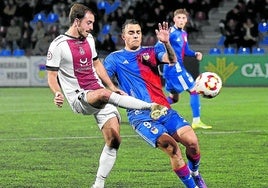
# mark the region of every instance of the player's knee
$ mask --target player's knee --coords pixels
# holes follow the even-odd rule
[[[118,149],[121,143],[121,138],[118,136],[114,136],[110,138],[108,142],[109,142],[108,145],[113,148]]]
[[[99,95],[98,95],[101,101],[107,103],[110,97],[111,93],[109,90],[104,89],[100,89]]]
[[[178,150],[178,146],[176,142],[171,136],[167,135],[163,134],[165,135],[163,135],[158,139],[157,143],[157,147],[164,151],[165,152],[169,155],[171,156],[176,154]]]
[[[197,137],[191,137],[191,139],[190,137],[186,143],[186,147],[195,152],[199,150],[198,147],[199,149],[199,145]]]

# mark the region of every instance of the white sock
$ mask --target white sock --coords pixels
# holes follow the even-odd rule
[[[140,100],[130,96],[117,94],[118,93],[113,92],[110,97],[109,99],[109,103],[114,104],[116,106],[118,106],[127,109],[139,109],[137,110],[144,109],[150,109],[152,105],[152,103],[148,103],[144,101]]]
[[[199,171],[197,170],[198,171],[193,171],[195,172],[191,171],[191,175],[194,176],[198,176],[199,175]]]
[[[105,145],[101,154],[99,161],[99,167],[97,173],[96,179],[94,185],[98,187],[104,187],[105,179],[107,178],[115,163],[117,154],[117,149],[109,147],[110,146]]]
[[[201,117],[194,117],[193,120],[192,124],[193,123],[199,123],[201,121],[200,118]]]

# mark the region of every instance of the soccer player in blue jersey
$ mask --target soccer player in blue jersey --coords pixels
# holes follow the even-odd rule
[[[195,81],[191,74],[187,71],[184,65],[184,55],[194,57],[199,61],[202,60],[202,53],[191,50],[188,44],[187,38],[187,34],[184,28],[187,22],[188,12],[184,9],[178,9],[174,11],[174,15],[173,20],[175,25],[171,27],[170,42],[176,54],[178,61],[175,66],[164,65],[163,70],[163,77],[165,80],[165,89],[169,92],[169,96],[167,98],[170,104],[178,102],[179,98],[179,94],[184,91],[188,91],[190,95],[190,105],[191,107],[193,120],[192,121],[192,126],[194,129],[198,128],[209,129],[213,127],[208,125],[207,125],[202,122],[200,118],[200,108],[201,110],[200,101],[200,95],[196,92],[194,87]]]
[[[168,155],[171,163],[171,167],[176,174],[187,188],[205,188],[206,185],[198,170],[200,162],[200,149],[197,136],[189,123],[174,110],[171,107],[162,89],[161,80],[158,69],[158,65],[162,62],[170,63],[172,65],[177,61],[173,50],[169,41],[169,30],[167,22],[163,22],[156,31],[156,35],[159,41],[161,41],[165,48],[159,46],[145,47],[141,46],[142,40],[142,33],[140,24],[134,20],[128,20],[123,24],[122,31],[122,38],[125,43],[125,48],[110,54],[104,59],[104,65],[109,76],[116,79],[120,88],[129,95],[148,102],[154,102],[166,106],[168,109],[167,114],[162,116],[158,120],[153,120],[150,116],[150,110],[127,110],[127,115],[130,123],[133,128],[146,142],[152,146],[160,149]],[[186,156],[188,160],[188,166],[177,143],[184,145],[186,149]]]

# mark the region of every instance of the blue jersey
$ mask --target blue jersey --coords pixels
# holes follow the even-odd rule
[[[171,45],[173,48],[177,57],[177,61],[178,61],[175,66],[171,66],[165,65],[164,64],[163,73],[164,78],[167,78],[169,76],[174,76],[178,74],[178,72],[184,71],[186,70],[184,64],[183,65],[184,56],[195,56],[195,51],[191,50],[189,47],[187,39],[187,33],[183,29],[177,28],[174,26],[171,27],[170,37],[170,41]]]
[[[153,47],[144,47],[134,52],[123,49],[112,53],[107,56],[103,62],[109,76],[117,78],[119,87],[129,95],[147,102],[155,102],[170,108],[170,106],[162,89],[161,77],[159,76],[158,66],[162,57],[166,50],[160,44]],[[150,144],[155,147],[158,137],[166,132],[172,136],[176,131],[176,130],[183,126],[189,125],[189,123],[184,119],[173,109],[169,109],[167,115],[160,117],[158,121],[153,121],[150,116],[150,110],[134,110],[128,109],[128,118],[130,123],[138,134]]]
[[[143,47],[138,50],[134,52],[123,49],[112,53],[107,56],[104,61],[104,65],[106,69],[109,76],[117,78],[119,87],[129,95],[142,100],[150,103],[155,102],[162,105],[166,106],[170,109],[170,106],[162,90],[161,78],[159,74],[158,67],[160,60],[165,52],[163,48],[157,47]]]

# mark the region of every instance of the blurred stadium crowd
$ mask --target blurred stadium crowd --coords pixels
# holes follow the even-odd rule
[[[260,39],[264,37],[260,35],[262,35],[268,31],[267,20],[268,22],[268,0],[238,0],[236,5],[232,9],[227,12],[225,19],[220,20],[219,27],[223,40],[223,45],[225,49],[232,48],[238,52],[242,49],[247,50],[252,54],[253,48],[259,47],[259,42],[264,42]]]
[[[165,20],[172,24],[173,11],[178,8],[186,8],[190,14],[186,30],[187,30],[190,36],[200,32],[203,25],[209,24],[209,13],[211,9],[219,7],[224,0],[157,0],[153,1],[149,0],[129,0],[127,1],[119,0],[21,0],[0,0],[0,50],[10,54],[16,52],[28,55],[46,55],[47,49],[51,41],[58,35],[65,32],[69,25],[68,17],[68,13],[70,5],[75,2],[82,3],[93,9],[96,14],[96,19],[93,36],[96,37],[96,44],[101,53],[105,53],[116,50],[119,46],[123,45],[120,38],[121,26],[126,19],[133,18],[137,19],[141,24],[143,28],[144,38],[144,45],[151,45],[155,43],[156,39],[154,34],[154,30],[157,23]],[[224,46],[228,47],[234,44],[236,48],[246,45],[256,45],[257,39],[259,33],[258,24],[264,20],[267,21],[268,13],[268,0],[238,0],[236,6],[226,14],[226,18],[219,23],[219,30],[224,38]],[[239,35],[239,40],[234,39],[233,34]],[[246,42],[246,38],[252,40],[251,42]],[[246,35],[245,39],[242,34]],[[241,28],[244,28],[242,32]]]

